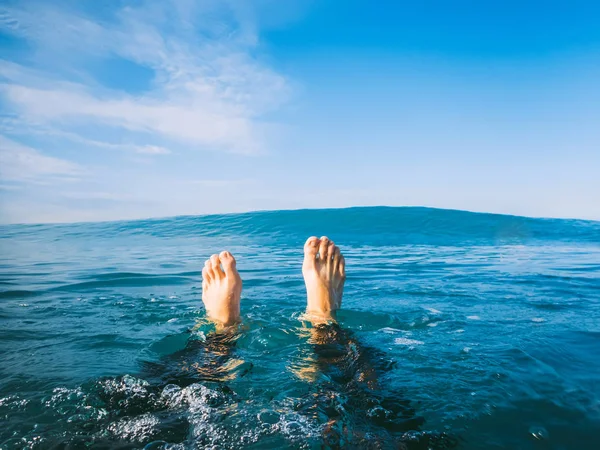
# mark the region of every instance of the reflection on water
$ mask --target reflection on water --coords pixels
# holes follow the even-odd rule
[[[407,399],[402,398],[400,394],[381,389],[378,372],[392,369],[382,352],[363,346],[353,333],[335,323],[308,327],[304,335],[308,334],[308,347],[302,351],[302,356],[290,368],[297,377],[312,385],[312,394],[300,410],[317,421],[325,423],[322,436],[324,443],[332,447],[353,445],[359,448],[441,448],[453,448],[457,441],[444,433],[419,433],[424,418],[418,417]]]
[[[135,448],[141,444],[150,449],[198,447],[237,448],[240,442],[247,446],[260,442],[261,448],[328,446],[334,448],[453,448],[458,441],[445,433],[420,431],[424,419],[416,414],[408,399],[381,388],[378,374],[393,367],[383,359],[381,352],[363,346],[353,333],[336,324],[322,324],[314,327],[304,326],[297,328],[298,338],[306,340],[289,366],[289,371],[306,385],[305,395],[296,398],[288,397],[281,401],[273,399],[268,408],[259,399],[243,397],[230,387],[231,383],[251,374],[255,365],[238,353],[237,343],[244,332],[243,328],[220,333],[191,333],[184,348],[153,362],[144,362],[142,370],[137,376],[128,375],[92,381],[74,389],[56,388],[51,395],[41,400],[41,407],[16,399],[3,399],[2,407],[11,409],[13,413],[32,414],[36,408],[42,421],[28,438],[7,440],[2,448],[37,447],[70,448],[116,448]],[[56,419],[65,427],[59,430],[50,423]]]
[[[291,412],[281,408],[261,411],[258,415],[259,422],[271,425],[271,430],[262,427],[262,434],[276,433],[286,429],[287,438],[299,445],[310,445],[308,437],[317,438],[332,448],[354,446],[358,448],[453,448],[457,441],[445,433],[419,432],[424,419],[418,416],[407,399],[381,389],[377,372],[388,370],[392,367],[381,352],[363,346],[353,333],[334,323],[298,327],[296,331],[307,342],[287,368],[297,377],[309,386],[307,394],[294,405],[294,416],[302,420],[285,421],[285,413]],[[228,382],[247,375],[253,370],[253,363],[240,358],[235,345],[244,332],[243,326],[226,332],[202,334],[200,339],[190,339],[184,349],[167,356],[157,363],[146,362],[141,377],[157,387],[165,386],[159,398],[172,397],[167,403],[180,405],[183,399],[202,397],[201,405],[223,410],[226,415],[243,414],[247,406],[228,386]],[[198,433],[207,426],[195,414],[191,419],[196,444],[210,445],[204,433]],[[203,420],[216,420],[204,410]],[[206,382],[215,383],[212,391],[205,388]],[[256,440],[261,433],[254,436],[244,436],[248,440]],[[312,432],[305,436],[306,426],[312,427]],[[235,430],[227,430],[227,436],[236,435]],[[228,446],[225,440],[218,445]],[[196,400],[194,409],[199,409]]]

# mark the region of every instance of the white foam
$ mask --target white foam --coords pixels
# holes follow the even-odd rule
[[[470,320],[481,320],[480,316],[476,315],[473,315],[465,317]]]
[[[145,414],[134,418],[125,418],[117,422],[109,424],[106,430],[114,435],[122,439],[140,441],[150,438],[156,431],[156,427],[160,422],[156,416],[149,414]]]
[[[320,426],[310,418],[296,412],[287,410],[289,411],[285,414],[281,415],[279,422],[271,426],[271,432],[280,432],[292,443],[298,444],[312,438],[316,438],[320,436]]]
[[[18,395],[10,395],[10,396],[2,398],[0,398],[0,407],[3,406],[7,406],[11,408],[14,408],[19,409],[25,407],[29,402],[29,401],[25,399],[21,399]]]
[[[44,405],[48,407],[55,408],[61,404],[65,402],[71,402],[76,399],[84,398],[84,392],[79,388],[74,389],[70,389],[63,387],[57,387],[52,390],[53,395],[49,399],[45,398],[43,401]]]
[[[425,307],[426,310],[434,314],[442,314],[441,311],[438,310],[430,307]]]
[[[149,394],[147,387],[149,383],[143,379],[139,379],[129,375],[126,375],[121,378],[104,380],[100,383],[105,392],[109,395],[124,394],[126,399],[130,400],[142,398],[147,398]]]
[[[380,331],[388,334],[393,334],[401,332],[401,330],[396,329],[389,327],[385,327],[381,329],[380,330]]]
[[[187,407],[191,413],[200,413],[202,416],[208,414],[210,407],[209,405],[220,398],[218,393],[198,383],[195,383],[183,389],[176,385],[171,384],[166,386],[161,393],[161,398],[167,405],[171,409],[178,409]]]
[[[541,318],[532,318],[531,321],[534,322],[538,323],[545,322],[545,319]]]
[[[422,345],[425,343],[422,341],[412,339],[402,338],[397,338],[393,341],[398,345],[404,345],[409,346],[418,345]]]

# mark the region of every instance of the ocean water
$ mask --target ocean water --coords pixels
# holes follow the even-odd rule
[[[600,222],[538,219],[421,208],[355,208],[340,210],[311,210],[64,225],[0,226],[0,448],[340,448],[600,449]],[[302,319],[305,298],[301,269],[303,243],[309,235],[329,235],[346,255],[348,277],[338,326],[314,328]],[[202,307],[200,270],[206,257],[225,248],[233,252],[245,285],[242,297],[243,326],[234,333],[215,335]]]

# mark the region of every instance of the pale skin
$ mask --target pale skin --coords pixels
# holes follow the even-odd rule
[[[319,238],[312,236],[306,242],[304,248],[304,258],[302,270],[307,292],[307,318],[316,324],[335,320],[335,312],[340,309],[345,279],[345,260],[338,247],[325,236]],[[242,280],[236,268],[236,261],[232,254],[227,251],[222,251],[219,255],[214,254],[205,262],[205,266],[202,271],[203,280],[202,285],[202,299],[206,309],[207,317],[213,321],[219,330],[240,323],[240,300],[242,288]]]
[[[202,299],[208,316],[219,328],[233,325],[240,321],[240,299],[242,288],[242,281],[236,267],[236,259],[227,251],[223,251],[219,255],[215,254],[210,257],[205,263],[202,273],[203,278],[202,287]]]

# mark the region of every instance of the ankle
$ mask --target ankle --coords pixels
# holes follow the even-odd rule
[[[217,324],[225,327],[233,325],[240,322],[240,313],[228,310],[221,310],[219,311],[207,311],[207,315],[209,319],[210,319]]]

